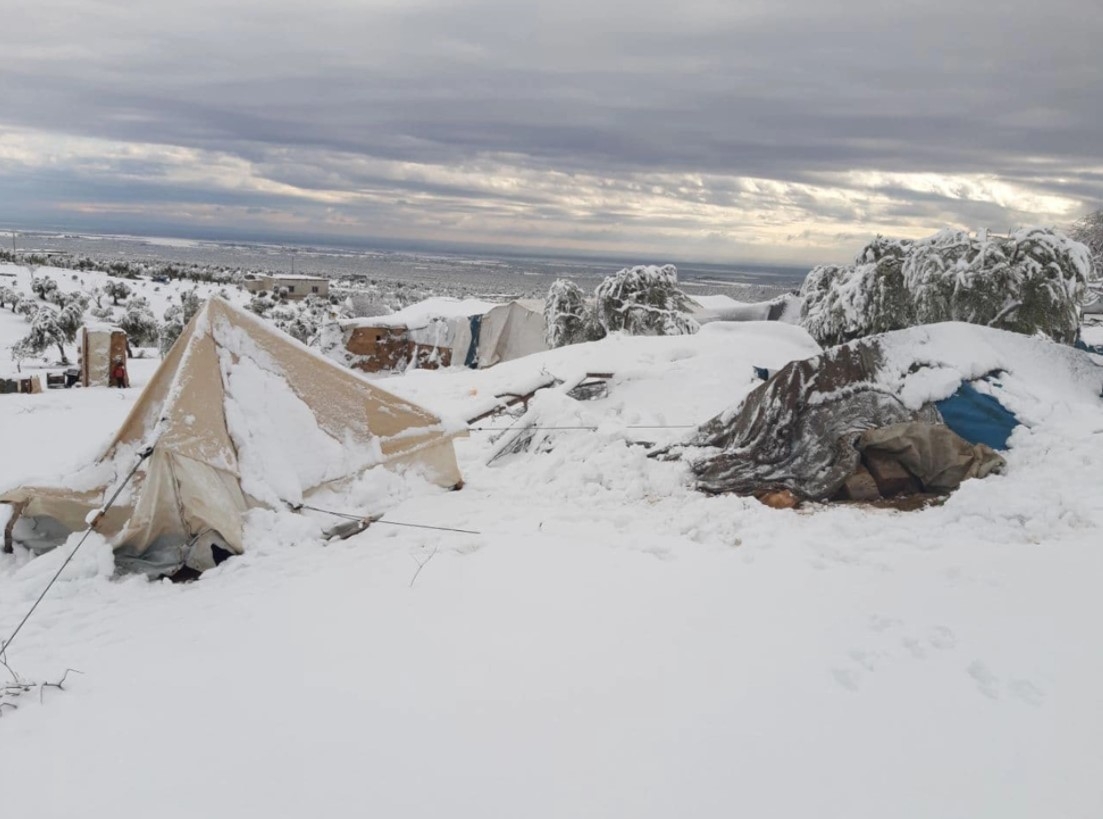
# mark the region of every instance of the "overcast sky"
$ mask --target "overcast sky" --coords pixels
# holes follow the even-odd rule
[[[658,0],[296,0],[38,0],[6,4],[0,72],[0,224],[172,235],[458,243],[671,260],[807,262],[846,260],[874,233],[919,237],[943,226],[1007,228],[1028,224],[1063,224],[1103,205],[1103,14],[1097,0],[970,2]]]

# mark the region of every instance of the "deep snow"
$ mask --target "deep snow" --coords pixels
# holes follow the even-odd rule
[[[257,511],[247,531],[247,552],[185,586],[111,577],[110,553],[92,537],[9,651],[10,665],[29,679],[50,680],[75,667],[64,690],[26,696],[0,719],[0,811],[11,816],[473,816],[1096,817],[1102,815],[1103,653],[1098,650],[1103,509],[1103,411],[1082,386],[1046,383],[1046,394],[1020,397],[1033,425],[1014,433],[1006,474],[968,483],[943,506],[909,514],[844,506],[778,512],[738,497],[706,497],[691,490],[683,464],[651,461],[640,442],[668,443],[689,430],[639,427],[694,425],[731,406],[755,384],[752,365],[774,368],[817,349],[799,327],[755,323],[708,325],[697,336],[608,339],[479,370],[416,371],[377,383],[452,419],[465,418],[499,393],[551,373],[567,382],[588,371],[614,371],[608,399],[576,404],[556,390],[539,392],[530,409],[545,420],[599,429],[548,431],[544,452],[486,463],[499,444],[496,432],[477,430],[456,443],[466,487],[453,494],[379,472],[323,505],[387,512],[384,519],[478,530],[474,536],[378,524],[357,537],[323,546],[316,536],[331,520]],[[0,484],[6,486],[85,464],[120,422],[139,392],[86,389],[0,397]],[[59,551],[31,561],[26,554],[0,557],[0,633],[7,635],[63,558]],[[0,310],[0,349],[26,331],[23,319]],[[135,361],[134,382],[147,381],[157,361]]]

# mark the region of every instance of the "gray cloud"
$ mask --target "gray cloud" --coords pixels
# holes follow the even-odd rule
[[[0,87],[0,185],[34,199],[41,215],[142,212],[146,205],[205,204],[252,225],[258,213],[283,212],[299,232],[439,239],[566,244],[566,249],[667,251],[687,257],[805,259],[852,253],[840,238],[883,231],[913,234],[944,225],[1066,220],[1103,202],[1103,62],[1098,55],[1103,22],[1087,0],[988,4],[831,2],[744,3],[696,0],[676,5],[645,2],[351,2],[131,3],[42,0],[10,11],[7,30],[20,33],[6,55]],[[17,219],[19,207],[0,205],[0,218]],[[48,184],[32,184],[45,167],[51,174]]]

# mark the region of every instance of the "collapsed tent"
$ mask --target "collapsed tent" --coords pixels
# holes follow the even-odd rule
[[[791,324],[800,324],[802,300],[800,296],[792,293],[786,293],[767,301],[749,303],[741,302],[724,295],[695,295],[689,299],[690,315],[699,325],[715,321],[779,321]]]
[[[85,527],[117,489],[145,451],[152,449],[115,505],[102,517],[95,529],[112,543],[119,565],[168,574],[185,565],[200,571],[214,564],[216,553],[241,554],[243,517],[250,508],[300,503],[314,491],[352,479],[373,466],[414,468],[440,487],[461,486],[451,435],[434,414],[377,388],[263,322],[215,297],[197,313],[171,349],[114,438],[95,462],[53,486],[25,486],[0,494],[0,501],[16,507],[5,536],[35,551],[46,551]]]
[[[432,369],[451,366],[484,368],[548,349],[542,301],[520,300],[497,304],[471,299],[436,297],[408,307],[391,315],[340,321],[324,329],[323,347],[327,354],[351,367],[367,372],[399,372],[409,369]]]
[[[941,427],[943,421],[935,403],[953,395],[965,382],[999,400],[1018,402],[1030,410],[1029,395],[1081,392],[1085,400],[1098,401],[1103,372],[1086,354],[1054,343],[994,329],[956,323],[945,323],[886,333],[832,348],[813,358],[791,362],[746,397],[740,406],[711,419],[683,444],[661,451],[659,457],[687,457],[701,491],[751,494],[783,489],[802,499],[825,499],[834,496],[858,469],[865,447],[943,453],[953,464],[926,463],[927,474],[960,474],[960,479],[986,474],[999,466],[999,456],[981,441],[969,441],[947,429],[960,443],[948,440],[942,432],[927,432],[913,425]],[[954,488],[943,481],[923,480],[913,472],[930,492]],[[892,427],[895,441],[862,433]],[[994,372],[1000,375],[998,382],[983,380]]]

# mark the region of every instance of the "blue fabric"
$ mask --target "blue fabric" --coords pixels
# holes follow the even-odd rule
[[[1089,345],[1080,338],[1078,337],[1074,344],[1074,348],[1094,354],[1103,355],[1103,345]]]
[[[952,396],[936,403],[946,425],[958,435],[973,444],[982,443],[996,450],[1006,450],[1008,439],[1019,422],[1013,414],[1004,408],[997,399],[992,396],[978,391],[971,383],[964,382]]]
[[[469,321],[471,338],[471,342],[464,359],[464,365],[473,369],[478,367],[478,349],[482,315],[469,316]]]

